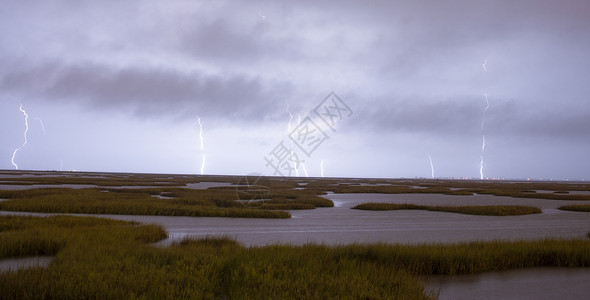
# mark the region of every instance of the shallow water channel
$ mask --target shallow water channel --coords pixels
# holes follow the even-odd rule
[[[245,245],[262,245],[278,243],[301,244],[309,242],[332,244],[346,244],[360,242],[411,243],[452,242],[501,239],[505,240],[538,239],[549,237],[576,238],[584,238],[590,229],[590,216],[583,212],[570,212],[557,210],[558,206],[577,202],[533,199],[520,199],[487,195],[465,196],[454,196],[434,194],[400,194],[396,195],[374,194],[332,194],[325,197],[334,201],[336,207],[291,211],[291,219],[210,218],[177,217],[155,216],[110,216],[117,219],[132,220],[163,225],[170,233],[169,241],[181,239],[188,236],[223,235],[232,236]],[[355,205],[366,202],[408,203],[437,205],[495,205],[504,204],[537,206],[544,210],[542,214],[519,216],[477,216],[452,213],[411,210],[387,211],[366,211],[349,209]]]

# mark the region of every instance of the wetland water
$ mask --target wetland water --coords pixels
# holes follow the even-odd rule
[[[25,268],[36,267],[45,267],[49,265],[53,261],[54,257],[50,256],[33,256],[31,257],[18,258],[14,258],[4,259],[0,260],[0,273],[10,271],[14,271]]]
[[[460,196],[433,194],[332,194],[324,196],[334,202],[336,207],[291,211],[292,219],[221,218],[209,217],[202,218],[190,217],[103,215],[110,218],[160,224],[169,232],[170,238],[163,244],[189,236],[223,235],[233,237],[245,245],[254,246],[280,243],[301,244],[310,242],[330,244],[342,244],[376,242],[391,243],[443,243],[482,240],[509,240],[555,238],[585,238],[590,228],[590,214],[583,212],[573,212],[556,210],[558,206],[582,201],[565,201],[500,197],[488,195]],[[358,204],[367,202],[406,203],[433,205],[496,205],[503,204],[536,206],[544,210],[542,214],[519,216],[477,216],[452,213],[415,210],[381,211],[354,210],[350,208]],[[0,214],[15,214],[11,212],[0,212]]]
[[[434,194],[331,194],[324,196],[334,202],[336,207],[291,211],[292,219],[209,218],[150,216],[102,215],[110,218],[160,224],[169,232],[170,238],[160,243],[165,245],[188,236],[224,235],[233,237],[245,245],[254,246],[280,243],[299,244],[310,242],[330,244],[343,244],[373,242],[396,243],[443,243],[482,240],[510,240],[552,238],[585,238],[590,228],[590,214],[582,212],[557,211],[558,206],[569,204],[584,203],[583,201],[564,201],[502,197],[488,195],[458,196]],[[518,299],[549,299],[568,294],[574,298],[578,295],[588,296],[588,280],[590,276],[590,269],[559,269],[543,268],[479,274],[428,278],[427,286],[440,292],[440,299],[483,299],[487,298]],[[537,206],[543,210],[543,214],[498,217],[494,216],[476,216],[451,213],[414,210],[384,211],[366,211],[349,209],[355,205],[366,202],[407,203],[430,205],[524,205]],[[547,287],[553,287],[554,291],[545,293]],[[18,214],[10,212],[0,212],[0,214]]]
[[[439,300],[476,299],[533,299],[537,300],[546,299],[588,299],[590,292],[590,268],[556,268],[542,267],[493,272],[471,275],[435,276],[424,279],[428,290],[439,291]]]
[[[221,235],[230,236],[247,245],[263,245],[277,243],[302,244],[309,242],[332,244],[346,244],[358,242],[410,243],[451,242],[504,239],[514,240],[525,239],[537,239],[549,237],[576,238],[584,238],[590,228],[590,216],[583,212],[570,212],[557,210],[557,206],[579,202],[498,197],[489,195],[463,196],[454,196],[434,194],[400,194],[396,195],[374,194],[331,194],[324,197],[334,201],[336,207],[291,211],[292,219],[205,218],[150,216],[114,216],[114,218],[161,224],[169,231],[171,240],[176,240],[188,236]],[[437,205],[493,205],[504,204],[537,206],[544,210],[542,214],[519,216],[476,216],[451,213],[410,210],[388,211],[366,211],[349,209],[354,206],[366,202],[408,203]]]

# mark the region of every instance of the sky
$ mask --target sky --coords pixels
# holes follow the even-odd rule
[[[285,1],[160,1],[0,0],[0,169],[129,172],[238,175],[257,173],[276,176],[490,178],[575,180],[590,179],[590,73],[590,3],[585,0],[549,0]],[[29,115],[25,142],[25,116],[20,107]]]

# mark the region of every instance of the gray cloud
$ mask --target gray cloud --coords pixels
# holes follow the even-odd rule
[[[442,136],[478,136],[483,133],[500,138],[531,136],[539,138],[563,140],[590,140],[590,117],[590,109],[581,103],[576,106],[553,108],[531,106],[529,103],[519,103],[498,99],[491,101],[489,109],[486,111],[483,132],[481,126],[485,104],[483,95],[475,95],[471,97],[464,97],[435,101],[431,99],[381,99],[372,101],[355,111],[355,120],[349,127],[362,130],[369,130],[373,132],[395,132]]]
[[[54,62],[38,66],[24,67],[4,75],[0,82],[3,90],[29,96],[46,101],[84,103],[100,109],[119,109],[123,107],[137,111],[145,115],[164,114],[180,114],[188,110],[210,113],[223,118],[232,119],[236,117],[260,118],[265,109],[274,108],[269,102],[274,92],[262,86],[259,78],[242,74],[212,75],[196,72],[181,72],[174,70],[159,68],[120,68],[90,63],[86,64],[70,65]],[[288,85],[279,85],[282,90],[288,89]]]
[[[334,91],[354,109],[354,122],[345,123],[343,130],[368,130],[374,133],[445,137],[468,141],[480,136],[485,93],[490,97],[490,108],[486,115],[485,133],[492,137],[516,140],[538,139],[550,145],[574,145],[589,138],[590,113],[587,98],[590,93],[587,76],[590,65],[589,2],[584,0],[460,1],[310,1],[179,1],[157,2],[133,1],[43,1],[0,1],[4,16],[0,21],[0,97],[68,107],[74,105],[108,116],[113,111],[134,115],[136,120],[171,116],[175,120],[186,120],[198,113],[219,121],[244,128],[255,122],[264,126],[284,126],[287,102],[294,113],[304,114],[330,91]],[[481,66],[488,59],[487,73]]]

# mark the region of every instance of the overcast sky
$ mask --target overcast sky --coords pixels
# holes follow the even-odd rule
[[[58,1],[0,1],[0,169],[15,169],[11,156],[24,143],[25,119],[19,105],[28,113],[27,144],[18,150],[13,160],[19,169],[181,173],[200,174],[204,155],[204,174],[276,174],[265,158],[271,159],[280,144],[289,148],[305,164],[297,170],[300,176],[321,176],[322,164],[325,176],[369,177],[432,177],[452,177],[590,179],[590,57],[590,4],[587,0],[343,1]],[[302,129],[308,114],[316,124],[322,122],[313,111],[333,91],[349,109],[339,117],[335,129],[322,127],[325,139],[308,155],[289,138],[289,130]],[[203,151],[200,144],[198,116],[203,126]]]

